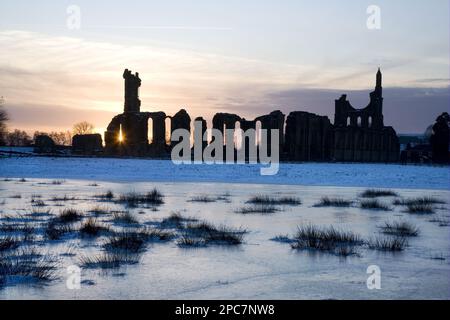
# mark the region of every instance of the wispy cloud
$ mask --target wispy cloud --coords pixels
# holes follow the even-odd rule
[[[354,89],[365,90],[365,96],[374,83],[374,64],[338,66],[334,68],[324,68],[320,65],[308,64],[290,64],[214,54],[200,51],[171,48],[156,44],[148,45],[129,45],[23,31],[0,31],[0,95],[5,97],[13,119],[11,124],[24,127],[43,126],[67,128],[82,116],[96,124],[100,128],[104,128],[111,114],[121,112],[123,103],[123,80],[121,76],[125,67],[139,72],[143,82],[141,90],[142,109],[150,111],[163,110],[172,115],[181,107],[188,109],[193,117],[202,115],[209,119],[217,111],[237,110],[241,114],[248,117],[261,114],[270,109],[280,108],[284,110],[295,107],[299,110],[319,111],[328,115],[333,108],[333,101],[339,94]],[[405,81],[400,74],[389,76],[392,85],[401,83],[413,87],[447,85],[436,81]],[[302,95],[293,95],[288,92],[300,92]],[[325,96],[327,112],[322,101]]]

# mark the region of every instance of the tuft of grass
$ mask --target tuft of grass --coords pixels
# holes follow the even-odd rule
[[[275,206],[268,204],[256,204],[252,206],[246,206],[235,210],[235,213],[244,214],[271,214],[280,211],[280,209]]]
[[[130,212],[126,211],[127,212],[114,212],[113,215],[113,220],[115,223],[130,224],[136,224],[140,223],[138,221]]]
[[[392,251],[394,252],[403,251],[404,249],[407,245],[407,241],[405,237],[378,237],[374,239],[371,239],[368,243],[368,247],[371,249],[383,251]]]
[[[222,226],[217,227],[207,222],[203,221],[202,222],[190,223],[186,226],[185,230],[185,234],[187,238],[191,237],[195,237],[201,239],[201,241],[207,245],[209,244],[224,245],[237,245],[242,244],[244,235],[247,231],[243,229],[235,229],[228,227],[222,225]]]
[[[66,195],[62,195],[64,196],[53,196],[51,200],[51,201],[56,202],[60,202],[73,201],[77,200],[76,197],[70,197]]]
[[[111,213],[111,210],[109,208],[100,206],[95,206],[88,210],[88,212],[96,215],[106,215]]]
[[[160,226],[164,228],[182,228],[184,223],[197,221],[196,219],[184,217],[179,213],[177,212],[173,212],[169,217],[165,218],[161,221]]]
[[[384,233],[389,235],[393,235],[403,237],[415,237],[419,235],[419,228],[413,224],[405,221],[400,222],[396,221],[397,222],[385,222],[384,226],[381,227]]]
[[[21,199],[22,197],[22,195],[20,194],[13,194],[15,195],[11,195],[10,198],[13,199]]]
[[[428,205],[439,204],[443,204],[447,203],[443,200],[438,198],[426,196],[424,197],[420,197],[405,199],[398,199],[394,200],[393,204],[396,205],[408,206],[411,205]]]
[[[339,230],[333,227],[323,228],[312,225],[298,226],[298,230],[294,238],[295,242],[290,246],[294,249],[300,250],[305,249],[309,249],[327,252],[343,256],[347,256],[356,253],[356,249],[350,248],[362,245],[364,242],[360,236],[352,232]]]
[[[314,206],[317,207],[349,207],[352,203],[352,201],[350,201],[340,198],[330,198],[326,196],[324,197],[322,197],[320,201]]]
[[[113,200],[115,196],[114,197],[114,193],[110,190],[106,191],[107,192],[94,196],[97,198],[105,200]]]
[[[51,257],[47,255],[44,256],[32,250],[22,250],[24,251],[17,252],[12,255],[0,256],[0,287],[8,283],[8,280],[15,284],[19,279],[21,282],[25,281],[42,282],[54,280],[58,263]]]
[[[395,197],[399,195],[395,192],[391,190],[373,189],[368,189],[364,191],[360,196],[364,198],[368,198],[387,197]]]
[[[118,202],[120,203],[124,203],[131,207],[135,207],[140,204],[160,205],[164,203],[163,199],[164,197],[157,189],[153,189],[153,190],[144,194],[141,194],[133,192],[126,194],[121,195],[119,198]]]
[[[169,232],[161,230],[162,229],[146,229],[139,231],[139,233],[146,241],[168,241],[174,238],[175,237],[174,233]]]
[[[67,208],[60,212],[60,213],[57,218],[58,218],[59,222],[68,223],[79,221],[82,217],[83,216],[81,212],[75,209],[69,208]]]
[[[102,233],[109,232],[110,230],[108,227],[101,224],[98,224],[96,220],[92,218],[90,218],[82,224],[80,230],[79,230],[82,235],[85,235],[93,237],[100,235]]]
[[[200,195],[202,196],[198,196],[192,197],[189,201],[189,202],[193,202],[208,203],[217,202],[218,200],[218,198],[211,197],[206,195]]]
[[[361,201],[360,206],[362,209],[375,210],[389,211],[390,210],[389,206],[381,202],[376,199],[371,199],[373,200],[367,200]]]
[[[50,183],[53,185],[61,185],[66,182],[65,181],[65,180],[54,180]]]
[[[429,222],[436,223],[437,223],[439,227],[446,227],[450,226],[450,221],[449,219],[441,218],[432,218],[434,219],[430,219]]]
[[[31,211],[28,215],[34,217],[47,217],[52,215],[50,209],[46,209],[40,208],[42,209],[35,208],[33,207]]]
[[[22,182],[23,183],[28,181],[24,178],[22,178],[18,180],[20,181],[18,182]]]
[[[432,205],[428,204],[410,204],[408,205],[407,206],[407,212],[413,214],[434,214],[435,212],[435,211]]]
[[[4,237],[0,238],[0,252],[2,252],[4,251],[18,248],[20,245],[20,240],[16,238],[11,236],[6,236],[8,237]]]
[[[301,200],[299,198],[291,197],[285,197],[277,198],[265,195],[257,195],[250,198],[247,202],[247,203],[257,205],[288,205],[297,206],[302,204]]]
[[[44,201],[40,199],[34,199],[34,197],[31,201],[31,205],[34,207],[45,207],[46,205]]]
[[[83,267],[88,268],[114,269],[119,268],[123,265],[136,264],[139,262],[139,255],[135,254],[131,254],[124,252],[107,252],[100,255],[92,257],[80,257],[80,263]]]
[[[74,228],[69,225],[62,225],[58,223],[56,219],[49,221],[44,231],[46,238],[50,240],[57,240],[61,239],[61,237],[68,233],[74,232],[75,230]]]
[[[181,247],[202,247],[206,246],[206,244],[203,239],[199,239],[199,238],[188,235],[184,235],[177,241],[177,245]]]
[[[292,239],[288,236],[290,235],[278,235],[271,239],[270,240],[272,241],[284,243],[292,243],[296,241]]]
[[[106,243],[102,244],[104,248],[110,251],[115,251],[119,250],[129,252],[133,252],[135,253],[141,251],[144,247],[146,240],[146,235],[141,233],[133,232],[122,232],[111,237]]]

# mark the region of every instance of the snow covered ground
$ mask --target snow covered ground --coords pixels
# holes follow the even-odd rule
[[[450,198],[448,167],[386,165],[382,164],[281,164],[279,175],[260,177],[260,166],[238,165],[174,165],[170,161],[92,158],[32,158],[0,158],[0,226],[0,240],[11,235],[10,227],[25,223],[35,225],[34,235],[19,247],[29,246],[46,256],[57,259],[56,279],[44,285],[26,282],[18,276],[0,284],[0,299],[450,299],[450,215],[447,208]],[[138,222],[138,227],[155,227],[174,212],[201,221],[248,230],[241,245],[233,246],[214,245],[205,247],[189,248],[179,246],[180,234],[169,241],[148,243],[138,263],[109,270],[83,267],[83,258],[103,255],[108,235],[95,238],[83,237],[78,233],[82,222],[93,216],[91,209],[99,206],[110,212],[95,217],[100,223],[120,229],[125,226],[115,224],[112,212],[127,210]],[[312,250],[293,250],[288,242],[273,241],[274,236],[284,235],[292,237],[300,225],[331,226],[356,233],[368,241],[384,236],[381,227],[387,222],[406,222],[419,227],[419,236],[409,238],[405,250],[398,252],[379,251],[366,246],[358,247],[357,254],[346,257]],[[164,194],[164,203],[155,210],[148,207],[130,207],[114,201],[103,202],[95,196],[110,190],[117,196],[133,191],[141,194],[155,187]],[[253,195],[270,195],[274,197],[299,197],[303,204],[296,206],[285,205],[273,214],[239,214],[236,209],[248,206],[247,202]],[[74,208],[83,213],[84,219],[73,224],[74,229],[57,241],[47,239],[44,232],[47,224],[65,208]],[[361,209],[361,193],[368,188],[389,188],[396,192],[398,196],[378,198],[389,207],[387,211]],[[406,212],[405,206],[393,204],[394,199],[409,199],[415,197],[436,197],[447,203],[433,205],[434,214],[413,214]],[[66,285],[68,266],[82,266],[81,290],[69,290]],[[381,290],[369,290],[366,285],[367,267],[377,265],[381,270]],[[352,205],[344,208],[314,206],[323,196],[338,197],[352,201]],[[192,197],[206,196],[218,199],[209,203],[192,202]],[[34,210],[49,210],[49,215],[29,215]]]
[[[138,263],[110,270],[82,267],[80,290],[69,290],[66,285],[68,265],[81,265],[82,258],[103,254],[105,238],[83,238],[75,231],[59,240],[44,240],[37,230],[33,246],[41,252],[58,258],[57,279],[45,285],[15,282],[0,286],[0,299],[311,299],[450,299],[450,253],[448,204],[436,205],[434,215],[416,215],[405,212],[405,207],[392,205],[394,198],[379,198],[390,207],[390,211],[364,210],[359,207],[361,188],[244,184],[161,182],[97,182],[78,180],[54,181],[46,179],[29,178],[34,175],[42,175],[42,171],[50,173],[52,168],[39,169],[33,161],[35,171],[28,169],[10,175],[26,177],[26,180],[0,180],[0,222],[9,224],[28,217],[32,209],[32,198],[44,201],[39,210],[50,210],[53,216],[65,208],[75,208],[90,216],[89,210],[96,206],[129,211],[138,221],[140,226],[151,226],[177,211],[183,216],[207,221],[214,224],[247,229],[243,244],[236,246],[212,246],[196,248],[178,247],[177,239],[149,244]],[[357,254],[347,257],[307,250],[295,250],[287,243],[270,240],[279,235],[293,235],[299,225],[334,226],[339,229],[355,232],[367,239],[381,235],[381,227],[387,221],[409,221],[420,229],[420,236],[410,238],[404,252],[387,252],[361,247]],[[156,211],[146,207],[126,208],[121,204],[99,201],[95,196],[110,189],[116,195],[131,191],[140,192],[148,191],[156,186],[165,196],[163,205]],[[246,201],[255,194],[298,197],[304,202],[298,206],[282,206],[282,210],[273,214],[238,214],[236,209],[246,205]],[[448,200],[450,195],[448,190],[395,189],[401,198],[430,196]],[[349,208],[326,208],[313,206],[324,196],[341,197],[355,202]],[[381,270],[381,290],[369,290],[366,285],[367,267],[377,265]],[[191,202],[191,198],[203,195],[223,198],[211,203]],[[111,214],[101,214],[97,219],[103,223],[113,225]],[[35,223],[44,225],[51,216],[34,216]],[[68,199],[56,201],[52,198],[67,195]],[[56,169],[52,176],[60,176],[61,172]]]
[[[0,177],[7,178],[22,178],[75,179],[98,181],[118,181],[189,182],[215,182],[288,185],[360,187],[375,187],[421,189],[450,190],[450,167],[380,164],[349,164],[315,163],[294,164],[282,163],[278,174],[273,176],[260,176],[260,165],[182,165],[178,166],[167,160],[112,159],[108,158],[59,158],[31,157],[29,158],[6,158],[0,159]]]

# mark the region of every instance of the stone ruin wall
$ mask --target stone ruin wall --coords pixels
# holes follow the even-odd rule
[[[328,161],[351,162],[397,162],[399,157],[399,144],[395,129],[383,125],[382,103],[381,72],[377,74],[377,84],[375,90],[370,95],[370,103],[365,109],[354,109],[344,95],[335,102],[335,120],[333,125],[328,117],[300,111],[291,112],[287,117],[279,110],[258,117],[252,120],[247,120],[235,114],[223,113],[217,113],[212,120],[212,127],[224,133],[224,129],[235,129],[238,123],[241,130],[254,129],[278,129],[280,133],[279,142],[281,160],[290,161]],[[105,151],[107,155],[170,158],[171,145],[166,140],[166,120],[170,119],[170,133],[181,128],[191,131],[192,119],[184,108],[171,117],[162,112],[141,112],[138,91],[141,83],[138,74],[134,75],[127,69],[124,74],[125,84],[125,100],[124,113],[115,116],[110,123],[105,134]],[[151,118],[153,141],[148,141],[149,122]],[[202,122],[202,134],[206,131],[206,121],[200,117],[194,120]],[[200,143],[206,148],[206,141],[193,141],[194,144]],[[120,141],[119,136],[124,138]]]

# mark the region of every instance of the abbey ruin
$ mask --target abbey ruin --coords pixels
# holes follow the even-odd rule
[[[286,161],[329,161],[352,162],[397,162],[399,157],[399,143],[395,130],[384,125],[383,116],[382,75],[378,69],[375,90],[370,93],[370,101],[366,108],[358,109],[352,107],[345,94],[335,101],[335,116],[333,124],[328,117],[301,111],[291,112],[287,117],[279,110],[248,120],[236,114],[218,113],[212,119],[213,128],[221,131],[239,128],[243,130],[278,129],[280,133],[278,142],[281,150],[280,159]],[[109,155],[147,157],[156,157],[160,158],[169,157],[172,146],[169,137],[176,129],[185,129],[191,131],[193,121],[184,108],[174,115],[170,116],[163,112],[141,112],[141,102],[139,98],[139,89],[141,85],[141,80],[138,73],[133,74],[130,70],[126,69],[123,75],[125,82],[125,95],[124,112],[114,117],[108,126],[105,135],[105,153]],[[194,119],[201,123],[202,134],[207,130],[207,123],[202,117]],[[194,144],[201,144],[206,147],[207,142],[201,141],[193,141]],[[166,119],[170,124],[170,129],[166,131]]]

